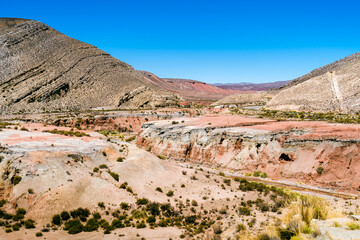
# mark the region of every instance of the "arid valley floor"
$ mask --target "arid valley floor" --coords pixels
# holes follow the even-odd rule
[[[73,112],[10,116],[3,120],[0,138],[1,150],[1,186],[0,199],[5,200],[2,209],[0,238],[5,239],[36,239],[35,234],[41,232],[42,238],[52,239],[94,239],[247,239],[264,233],[271,234],[272,228],[279,228],[284,236],[323,239],[356,239],[360,234],[353,216],[359,212],[358,192],[360,184],[358,154],[360,125],[352,124],[327,123],[322,121],[275,120],[242,115],[226,108],[213,108],[205,107],[201,109],[167,109],[132,111],[111,111]],[[306,220],[306,211],[319,213]],[[35,219],[35,229],[27,220]]]

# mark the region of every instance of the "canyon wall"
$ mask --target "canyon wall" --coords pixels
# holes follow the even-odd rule
[[[328,187],[339,191],[358,192],[360,184],[360,163],[359,159],[360,141],[358,135],[360,127],[355,125],[328,124],[321,122],[296,122],[254,121],[236,121],[232,120],[227,124],[224,117],[213,117],[213,123],[211,118],[206,119],[202,125],[198,120],[188,119],[183,122],[161,121],[145,123],[137,141],[138,145],[154,154],[161,155],[173,160],[186,161],[207,166],[242,172],[252,172],[256,170],[265,172],[273,179],[286,179],[291,181],[324,187]]]

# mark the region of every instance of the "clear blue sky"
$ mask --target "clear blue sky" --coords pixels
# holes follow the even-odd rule
[[[216,1],[176,0],[158,1],[154,0],[144,1],[129,0],[109,1],[70,1],[66,0],[58,1],[5,0],[0,3],[0,17],[28,18],[41,21],[69,36],[94,45],[138,69],[151,71],[161,77],[188,78],[210,83],[223,82],[266,82],[293,79],[316,68],[356,52],[360,51],[360,2],[345,0],[340,1],[322,0],[259,0],[236,1],[220,0]]]

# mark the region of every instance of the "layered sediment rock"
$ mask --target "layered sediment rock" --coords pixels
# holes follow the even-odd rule
[[[177,96],[149,82],[129,65],[111,56],[107,53],[93,46],[71,38],[40,22],[31,20],[19,19],[0,18],[0,92],[2,92],[0,100],[0,112],[32,112],[62,110],[81,110],[99,107],[113,107],[130,108],[163,106],[176,104],[178,100]]]
[[[273,179],[286,179],[313,185],[332,188],[341,191],[358,192],[360,184],[360,163],[359,159],[360,145],[359,125],[349,125],[331,124],[319,122],[278,122],[266,120],[248,119],[235,116],[221,116],[219,117],[209,117],[194,119],[186,119],[184,123],[174,124],[170,121],[161,121],[143,124],[143,130],[138,139],[137,144],[142,147],[156,154],[165,156],[172,159],[197,163],[213,167],[219,167],[246,172],[251,172],[258,170],[265,172]]]

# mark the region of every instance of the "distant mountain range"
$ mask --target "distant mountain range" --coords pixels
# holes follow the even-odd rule
[[[278,82],[260,83],[241,82],[239,83],[224,83],[226,84],[220,83],[215,83],[214,86],[216,86],[220,88],[225,90],[242,91],[265,91],[273,89],[282,87],[292,81],[276,81]]]

